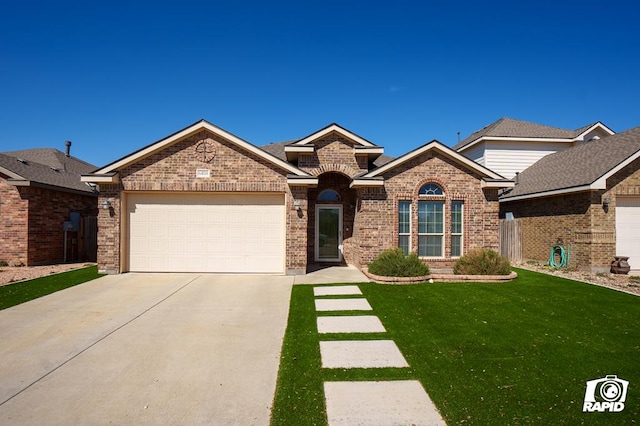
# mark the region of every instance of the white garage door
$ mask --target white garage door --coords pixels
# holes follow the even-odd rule
[[[129,238],[129,270],[141,272],[212,272],[235,273],[284,273],[285,235],[284,194],[203,195],[199,194],[129,194],[127,199]]]
[[[623,256],[630,256],[629,263],[632,269],[640,270],[640,197],[617,197],[616,202],[616,255]]]

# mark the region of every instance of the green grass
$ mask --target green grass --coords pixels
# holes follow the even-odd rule
[[[84,268],[62,273],[8,285],[0,286],[0,310],[8,308],[82,283],[101,277],[97,270],[97,265]]]
[[[312,286],[293,286],[289,323],[285,337],[272,418],[272,425],[307,424],[326,425],[322,382],[328,380],[371,380],[416,379],[420,380],[448,424],[608,424],[631,424],[640,417],[640,301],[638,297],[591,285],[518,269],[519,278],[509,283],[445,283],[399,286],[360,284],[360,288],[387,330],[385,334],[319,336],[317,332]],[[395,341],[411,367],[406,369],[321,370],[318,340],[391,338]],[[612,373],[630,382],[625,411],[619,413],[581,413],[586,381],[602,377]]]

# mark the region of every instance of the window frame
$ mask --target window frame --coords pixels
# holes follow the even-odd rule
[[[398,229],[397,227],[398,235],[398,247],[404,250],[406,255],[412,252],[412,247],[411,243],[412,239],[412,200],[398,200]],[[408,232],[402,232],[402,226],[406,222],[402,222],[402,218],[403,212],[401,207],[403,204],[408,206]],[[407,241],[406,250],[400,245],[401,237],[407,237]]]
[[[465,210],[464,206],[465,204],[463,200],[451,200],[451,216],[449,225],[451,234],[450,255],[452,258],[456,258],[460,257],[464,255],[464,226]],[[459,238],[459,253],[454,254],[454,237]],[[460,205],[459,215],[459,219],[454,222],[454,214],[456,214],[456,210],[453,206]],[[454,232],[454,226],[459,224],[459,232]]]
[[[424,258],[445,258],[445,245],[446,247],[445,239],[446,231],[445,233],[446,217],[446,204],[444,199],[423,199],[418,201],[418,227],[417,231],[418,243],[418,256]],[[429,227],[429,221],[425,220],[425,232],[421,232],[421,206],[427,206],[430,204],[441,206],[441,212],[439,212],[440,224],[440,232],[427,232]],[[424,254],[421,253],[421,241],[423,236],[427,242],[430,238],[435,236],[440,237],[440,253],[436,255]],[[428,209],[425,213],[427,219],[428,215]],[[437,226],[439,222],[435,222],[435,226]]]

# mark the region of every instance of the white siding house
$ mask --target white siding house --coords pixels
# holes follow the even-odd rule
[[[546,155],[561,151],[592,140],[612,135],[614,132],[600,122],[585,126],[576,130],[570,130],[558,128],[507,118],[502,118],[496,122],[476,132],[455,146],[454,150],[507,178],[513,178],[516,174],[524,170]]]

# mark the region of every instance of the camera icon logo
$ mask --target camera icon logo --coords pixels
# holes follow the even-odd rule
[[[602,378],[592,380],[587,382],[583,407],[583,412],[620,412],[624,410],[628,387],[629,382],[619,378],[615,375],[608,375]]]

